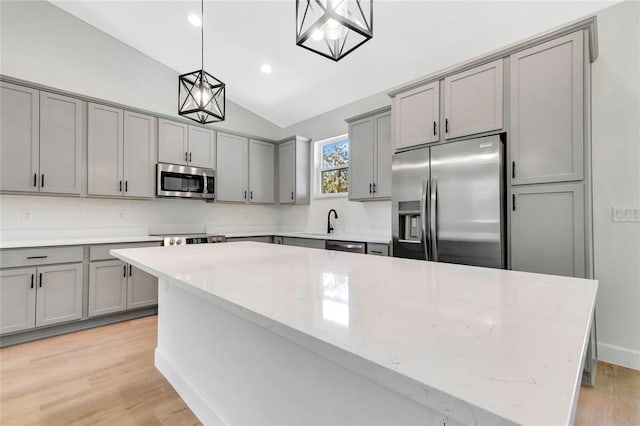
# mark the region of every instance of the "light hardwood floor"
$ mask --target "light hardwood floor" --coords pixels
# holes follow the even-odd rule
[[[165,379],[153,366],[153,354],[156,343],[157,317],[153,316],[11,347],[0,350],[0,422],[3,426],[26,425],[92,425],[96,424],[139,425],[195,425],[200,423]],[[599,362],[595,388],[581,388],[575,425],[613,426],[626,425],[640,426],[640,372]]]

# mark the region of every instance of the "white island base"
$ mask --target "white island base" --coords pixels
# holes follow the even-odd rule
[[[233,312],[162,279],[159,286],[158,342],[154,363],[204,425],[441,425],[476,424],[509,425],[513,423],[407,379],[395,377],[398,373],[379,371],[380,367],[310,337],[283,328],[252,312],[239,308]],[[384,385],[378,384],[359,373],[375,374]],[[422,404],[391,389],[392,387],[423,402]],[[314,350],[295,344],[288,337],[292,337]]]

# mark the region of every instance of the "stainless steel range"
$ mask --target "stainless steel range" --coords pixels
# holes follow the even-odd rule
[[[163,246],[175,246],[191,244],[198,244],[219,243],[227,241],[224,235],[193,234],[188,235],[180,234],[173,234],[171,235],[163,235]]]

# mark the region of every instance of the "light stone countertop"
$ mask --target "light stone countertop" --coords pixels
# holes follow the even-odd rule
[[[568,424],[573,420],[597,289],[597,281],[431,262],[247,242],[226,245],[216,244],[112,250],[113,255],[229,311],[245,317],[315,352],[334,351],[344,354],[344,365],[419,402],[436,404],[433,395],[444,395],[462,403],[461,410],[469,413],[468,421],[482,423],[482,413],[488,412],[518,424]]]
[[[105,237],[107,236],[84,237],[60,238],[44,239],[18,240],[0,241],[0,249],[26,248],[33,247],[67,246],[100,244],[119,243],[150,242],[158,242],[162,241],[162,237],[145,235],[137,236],[128,235],[120,236],[116,236]]]
[[[242,237],[276,236],[286,237],[303,238],[327,240],[343,241],[366,242],[370,243],[391,244],[391,237],[386,235],[363,233],[356,233],[352,232],[346,233],[332,233],[330,234],[318,232],[292,232],[270,231],[256,231],[252,232],[222,232],[227,238]]]

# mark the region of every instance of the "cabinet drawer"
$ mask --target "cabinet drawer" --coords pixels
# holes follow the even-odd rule
[[[141,243],[124,243],[106,244],[94,245],[90,246],[90,261],[103,260],[111,260],[116,259],[108,253],[113,249],[143,248],[144,247],[156,247],[162,244],[159,242],[145,242]]]
[[[389,247],[387,244],[375,243],[367,243],[367,254],[382,256],[389,256]]]
[[[84,257],[83,246],[69,246],[65,247],[52,247],[2,250],[0,253],[0,267],[4,268],[11,267],[31,266],[62,263],[82,262]]]

